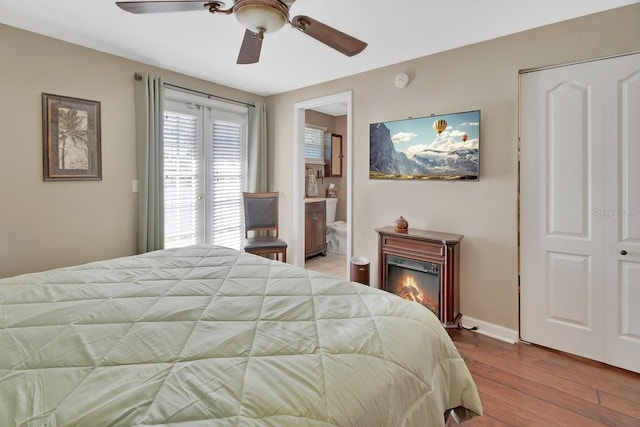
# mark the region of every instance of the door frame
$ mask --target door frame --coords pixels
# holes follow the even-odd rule
[[[347,116],[346,121],[347,133],[346,137],[347,141],[346,148],[347,157],[346,166],[347,175],[346,179],[347,201],[347,225],[346,272],[349,272],[348,265],[352,250],[352,231],[353,227],[352,212],[353,159],[352,101],[353,97],[352,90],[294,103],[293,111],[293,185],[293,241],[291,250],[293,257],[293,264],[299,267],[304,267],[305,262],[304,249],[304,212],[305,194],[304,190],[305,168],[304,144],[305,110],[337,103],[346,105]]]

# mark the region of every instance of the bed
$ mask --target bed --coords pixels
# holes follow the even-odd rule
[[[198,245],[0,279],[0,426],[323,426],[443,426],[447,410],[464,420],[482,413],[478,392],[468,369],[436,316],[423,307],[380,290],[222,247]]]

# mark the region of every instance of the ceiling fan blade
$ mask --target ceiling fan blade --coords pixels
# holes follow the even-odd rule
[[[367,47],[367,43],[361,41],[340,31],[307,16],[300,15],[293,18],[291,23],[295,28],[338,51],[349,57],[353,56],[359,53]]]
[[[210,2],[199,0],[182,0],[180,1],[128,1],[116,2],[117,6],[126,11],[137,14],[146,13],[178,12],[183,11],[208,10],[206,4]]]
[[[263,37],[263,33],[254,33],[247,28],[237,60],[237,64],[248,64],[257,63],[259,60],[261,49]]]

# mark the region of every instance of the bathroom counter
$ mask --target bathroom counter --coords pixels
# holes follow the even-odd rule
[[[327,200],[327,198],[313,197],[309,197],[305,198],[305,203],[311,203],[320,201]]]

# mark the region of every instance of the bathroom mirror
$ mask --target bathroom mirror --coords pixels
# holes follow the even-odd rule
[[[330,142],[325,149],[325,176],[336,177],[342,177],[342,135],[335,134],[331,134]]]

